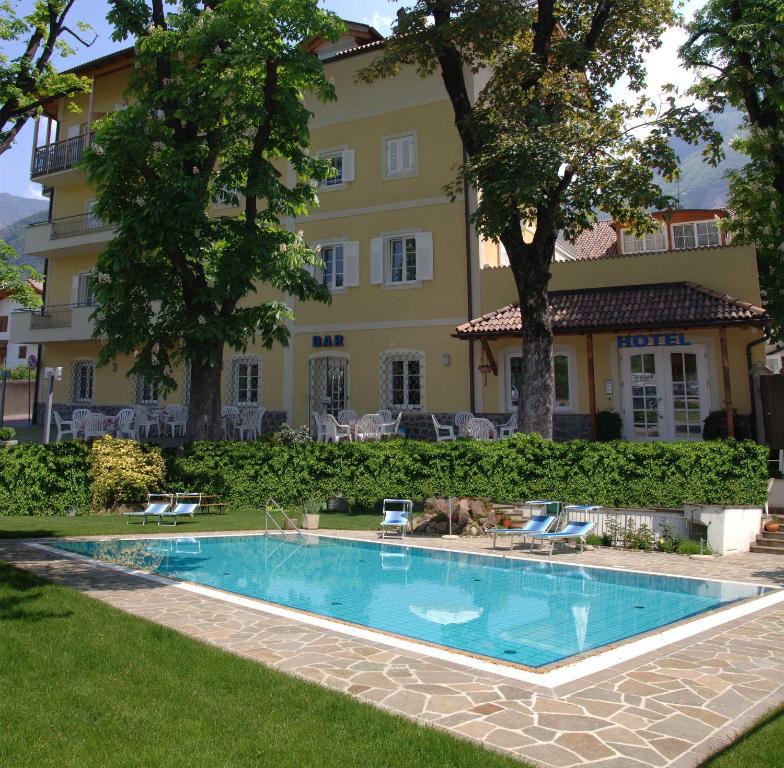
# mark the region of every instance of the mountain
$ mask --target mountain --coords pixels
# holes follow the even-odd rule
[[[31,256],[23,253],[25,230],[30,224],[41,221],[45,216],[45,211],[44,214],[36,213],[30,215],[4,227],[0,228],[0,239],[12,247],[20,255],[12,262],[20,264],[27,264],[40,271],[43,269],[44,259],[38,256]]]
[[[724,176],[727,171],[740,168],[745,164],[746,158],[731,147],[732,140],[740,133],[743,117],[739,111],[729,107],[723,113],[712,116],[714,126],[721,134],[724,140],[725,159],[716,167],[711,166],[704,162],[702,156],[703,145],[689,145],[679,139],[671,139],[671,145],[680,158],[681,174],[680,182],[674,184],[662,184],[665,192],[678,197],[682,208],[721,208],[727,205],[728,186]]]
[[[24,218],[30,217],[34,214],[38,214],[40,218],[45,218],[49,205],[49,201],[45,199],[38,199],[21,197],[7,193],[0,193],[0,230]]]

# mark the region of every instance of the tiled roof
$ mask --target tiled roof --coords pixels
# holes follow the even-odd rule
[[[676,282],[550,292],[553,331],[557,333],[635,329],[701,327],[716,325],[765,325],[769,318],[764,309],[689,282]],[[522,329],[519,304],[510,304],[457,327],[457,336],[462,338],[502,336],[520,336]]]
[[[617,247],[616,230],[613,222],[609,220],[604,220],[596,223],[592,228],[585,231],[579,235],[574,244],[574,259],[579,260],[593,260],[617,256]]]

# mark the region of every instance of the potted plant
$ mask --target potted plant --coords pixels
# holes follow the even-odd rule
[[[764,530],[767,532],[774,533],[779,531],[780,525],[780,519],[776,516],[770,516],[764,525]]]
[[[322,504],[320,500],[314,499],[310,499],[303,502],[302,521],[302,528],[306,530],[316,530],[319,526],[319,514]]]
[[[500,526],[503,528],[508,529],[512,527],[512,519],[510,515],[505,513],[500,516]]]
[[[8,448],[17,445],[18,441],[14,439],[16,434],[15,430],[14,428],[5,426],[6,427],[0,427],[0,447]]]

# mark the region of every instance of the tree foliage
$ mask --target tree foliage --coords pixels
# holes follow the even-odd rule
[[[41,305],[41,297],[29,281],[43,281],[44,276],[32,268],[26,265],[18,265],[12,262],[17,253],[7,244],[0,239],[0,290],[9,292],[11,298],[20,304],[31,309]]]
[[[751,160],[740,169],[729,172],[730,196],[729,203],[736,216],[727,222],[728,230],[740,241],[756,244],[761,286],[766,306],[772,317],[771,335],[778,339],[784,338],[784,5],[778,0],[709,0],[698,12],[689,27],[689,39],[680,51],[684,62],[699,71],[701,78],[692,93],[707,102],[712,112],[722,112],[728,104],[741,109],[746,117],[746,129],[734,140],[734,147]]]
[[[521,430],[552,434],[552,335],[547,298],[549,271],[559,230],[571,240],[595,223],[599,209],[639,231],[651,231],[657,226],[647,211],[671,204],[657,182],[657,173],[667,180],[677,177],[679,164],[667,140],[674,134],[691,143],[707,137],[710,160],[719,159],[719,137],[709,131],[707,121],[692,107],[680,106],[672,89],[655,102],[645,97],[644,56],[659,46],[662,32],[677,21],[671,0],[597,0],[586,2],[507,0],[419,0],[401,12],[383,55],[360,74],[367,81],[393,76],[405,65],[413,65],[423,77],[439,72],[454,108],[455,122],[468,158],[450,191],[457,194],[465,181],[481,192],[473,219],[480,234],[504,243],[518,290],[523,320],[523,395],[520,399]],[[626,79],[633,97],[627,101],[616,101],[613,90]],[[524,242],[520,221],[537,224],[532,242]],[[470,70],[483,84],[475,99],[465,74]]]
[[[17,135],[29,118],[37,114],[45,102],[51,99],[89,90],[89,78],[58,72],[51,61],[53,55],[70,55],[73,51],[65,35],[80,39],[66,23],[76,0],[35,0],[32,9],[28,14],[20,16],[15,9],[16,4],[6,0],[0,0],[0,40],[5,50],[0,51],[0,154],[9,149]],[[76,27],[80,32],[90,28],[86,24],[78,23]]]
[[[96,335],[106,340],[98,362],[104,363],[122,354],[136,354],[131,372],[157,382],[164,391],[175,387],[174,365],[190,364],[191,376],[190,434],[215,438],[219,431],[220,375],[224,345],[241,350],[251,339],[269,348],[275,342],[286,343],[293,313],[285,297],[328,301],[329,294],[304,268],[321,260],[286,224],[318,203],[313,181],[329,177],[331,166],[309,155],[309,113],[302,101],[306,92],[323,99],[334,99],[334,88],[325,77],[319,59],[307,53],[302,43],[313,37],[336,39],[343,25],[336,16],[319,8],[317,0],[219,0],[204,4],[189,0],[167,14],[162,0],[113,0],[109,17],[116,27],[116,38],[136,37],[136,61],[127,94],[130,107],[99,122],[96,139],[84,162],[97,191],[96,215],[117,225],[114,237],[97,261],[96,297],[102,307],[96,315]],[[287,184],[287,165],[294,167],[299,181]],[[214,208],[220,202],[236,206],[230,213]],[[261,283],[263,295],[250,298]]]

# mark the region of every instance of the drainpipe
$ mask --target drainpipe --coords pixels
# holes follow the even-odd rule
[[[466,264],[467,296],[467,312],[469,321],[475,317],[474,313],[472,285],[472,236],[470,218],[469,189],[468,181],[464,179],[463,185],[464,199]],[[470,411],[475,413],[475,379],[474,340],[469,340],[469,367]],[[463,153],[463,165],[467,163],[468,155],[464,148]]]

